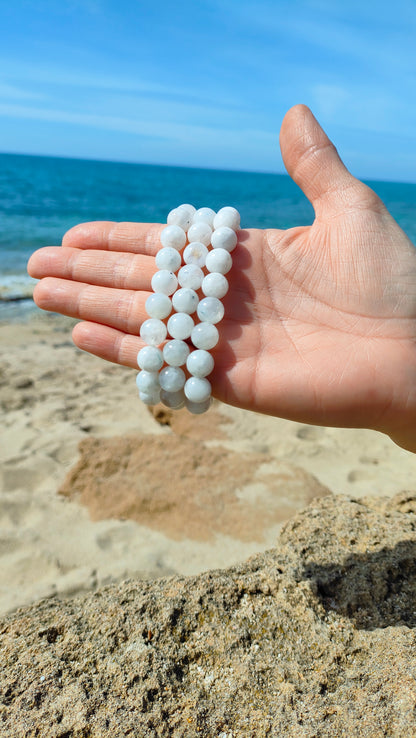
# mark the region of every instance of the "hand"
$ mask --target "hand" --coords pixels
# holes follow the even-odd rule
[[[401,445],[416,450],[416,313],[416,250],[373,191],[348,173],[331,143],[307,107],[297,105],[284,116],[280,139],[283,158],[288,171],[314,206],[316,216],[313,225],[285,230],[242,230],[229,277],[230,289],[224,301],[225,317],[219,325],[221,341],[213,352],[216,367],[210,377],[214,395],[224,402],[252,410],[313,424],[375,428],[391,435]],[[41,249],[30,258],[28,273],[41,280],[35,289],[34,300],[39,307],[81,319],[72,334],[76,346],[111,361],[135,368],[137,351],[143,346],[138,333],[145,316],[144,303],[150,291],[150,279],[155,270],[154,257],[160,247],[160,225],[100,222],[78,225],[65,235],[62,247]]]

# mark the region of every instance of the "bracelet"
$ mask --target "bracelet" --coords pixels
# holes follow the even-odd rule
[[[211,403],[211,384],[207,378],[214,368],[214,360],[209,351],[217,345],[220,336],[216,325],[224,317],[224,307],[221,301],[229,289],[226,275],[232,267],[231,253],[237,245],[237,231],[240,226],[240,215],[235,208],[227,206],[216,212],[206,206],[197,210],[192,205],[183,204],[169,212],[166,225],[161,234],[161,248],[156,256],[157,271],[151,281],[153,293],[146,299],[145,307],[148,318],[141,326],[140,335],[146,345],[138,352],[137,360],[140,370],[136,379],[140,398],[146,405],[154,405],[160,402],[172,409],[179,409],[185,406],[192,414],[200,414],[208,410]]]

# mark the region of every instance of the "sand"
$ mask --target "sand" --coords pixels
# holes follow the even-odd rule
[[[0,614],[47,596],[66,597],[129,577],[152,578],[174,573],[188,575],[218,567],[228,567],[273,546],[281,526],[312,499],[331,493],[352,497],[389,495],[416,488],[416,456],[399,448],[384,435],[368,430],[319,428],[239,410],[216,403],[206,416],[192,417],[185,411],[175,414],[158,408],[152,413],[136,398],[135,371],[109,364],[76,349],[71,342],[71,320],[38,313],[26,322],[1,325],[0,401],[2,413],[0,499]]]

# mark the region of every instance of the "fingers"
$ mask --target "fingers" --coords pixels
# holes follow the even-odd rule
[[[155,262],[153,257],[140,254],[122,253],[64,247],[46,247],[35,252],[31,257],[28,264],[28,271],[31,276],[38,279],[53,277],[90,284],[132,290],[149,290],[151,279],[156,269]]]
[[[81,249],[96,249],[106,251],[112,251],[138,253],[155,256],[160,247],[160,233],[164,226],[157,224],[100,221],[78,224],[66,233],[62,242],[62,246]]]
[[[280,135],[280,143],[283,160],[288,172],[314,206],[317,215],[329,208],[342,208],[351,197],[355,197],[353,190],[361,185],[348,171],[342,162],[336,149],[322,129],[310,110],[305,105],[297,105],[287,112],[282,123]]]
[[[144,345],[142,340],[137,336],[128,334],[107,326],[89,322],[83,322],[76,325],[73,331],[72,335],[74,343],[81,349],[108,361],[137,369],[137,353]]]
[[[37,305],[44,310],[56,312],[79,319],[103,324],[134,335],[138,335],[141,324],[145,318],[145,302],[150,293],[138,291],[119,289],[113,289],[49,277],[44,279],[34,288],[34,299]]]

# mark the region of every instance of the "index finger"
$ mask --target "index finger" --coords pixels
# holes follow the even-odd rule
[[[145,254],[151,256],[155,256],[161,246],[160,241],[160,234],[165,225],[150,223],[117,222],[107,221],[95,221],[76,225],[63,236],[62,246],[83,249],[94,249]]]

